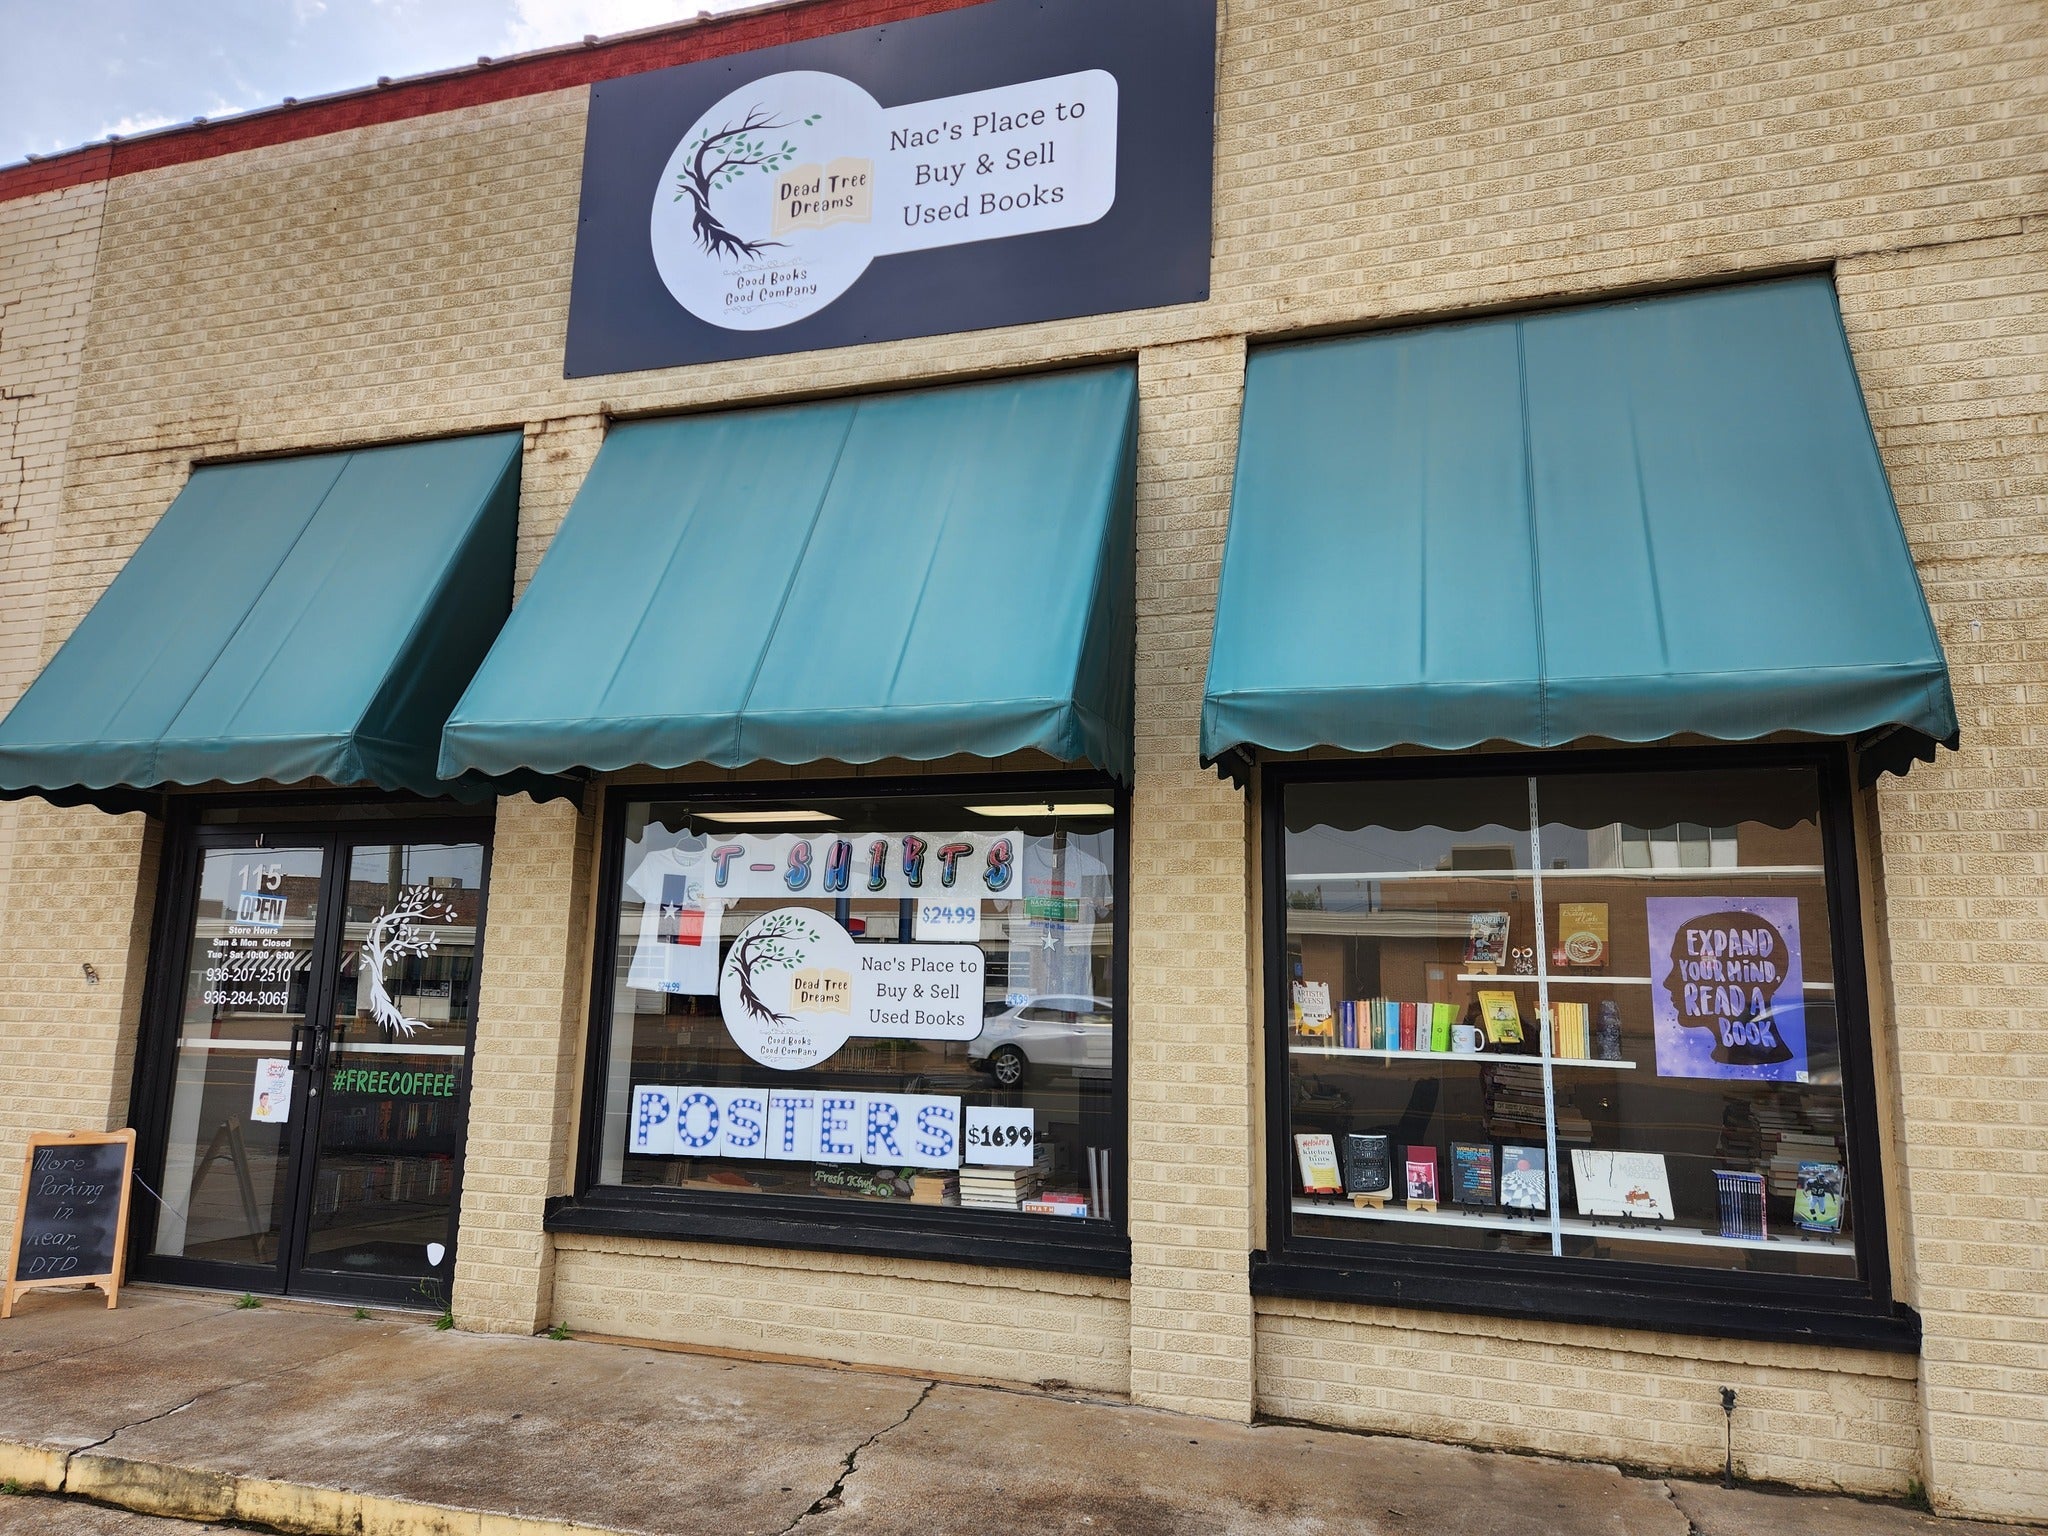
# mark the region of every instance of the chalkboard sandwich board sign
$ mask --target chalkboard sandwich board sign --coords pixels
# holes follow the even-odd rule
[[[19,1210],[0,1303],[0,1318],[10,1317],[18,1293],[54,1286],[98,1285],[105,1290],[109,1309],[116,1305],[125,1248],[135,1131],[125,1128],[114,1132],[39,1132],[29,1136]]]

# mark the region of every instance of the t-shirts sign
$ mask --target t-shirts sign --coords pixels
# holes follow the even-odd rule
[[[1196,301],[1208,297],[1216,15],[1210,0],[990,0],[968,7],[592,85],[564,367],[572,377],[762,356]]]

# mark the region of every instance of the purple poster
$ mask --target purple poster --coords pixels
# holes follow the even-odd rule
[[[1672,1077],[1807,1081],[1808,1067],[1797,900],[1789,897],[1650,898],[1646,901],[1658,1075]]]

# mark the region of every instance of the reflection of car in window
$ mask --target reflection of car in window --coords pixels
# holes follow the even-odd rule
[[[1020,1086],[1034,1069],[1056,1069],[1078,1075],[1108,1077],[1113,1067],[1113,1013],[1108,998],[1050,995],[991,1011],[979,1036],[968,1045],[968,1058],[973,1065],[989,1072],[1000,1087]]]

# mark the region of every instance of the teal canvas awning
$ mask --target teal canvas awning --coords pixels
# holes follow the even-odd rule
[[[622,424],[611,432],[527,592],[447,726],[441,764],[444,772],[626,768],[993,756],[1030,749],[1126,775],[1131,745],[1135,373],[1123,367],[883,396]]]
[[[1248,750],[1462,748],[1490,740],[1544,747],[1592,738],[1638,743],[1688,734],[1734,741],[1787,731],[1862,741],[1868,766],[1900,769],[1958,738],[1957,719],[1943,656],[1876,450],[1831,284],[1818,276],[1633,302],[1273,348],[1252,357],[1201,727],[1204,760],[1242,763]]]
[[[436,771],[440,729],[510,609],[522,435],[515,432],[200,468],[0,726],[0,794],[132,809],[140,791],[210,782],[323,780],[432,794],[449,790]]]

